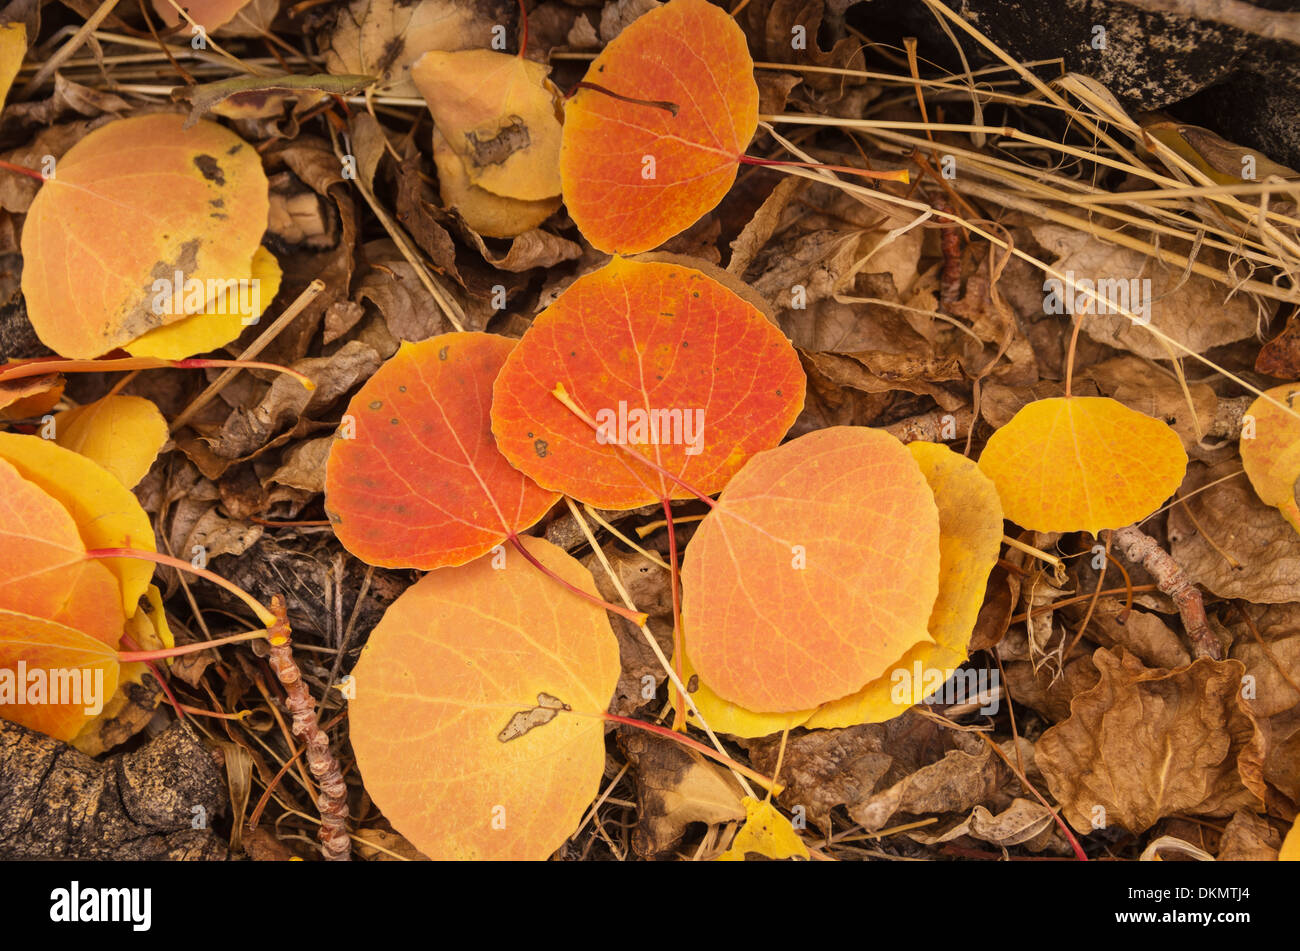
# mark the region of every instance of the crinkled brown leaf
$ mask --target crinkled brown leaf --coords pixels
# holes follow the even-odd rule
[[[1100,649],[1092,656],[1102,678],[1095,688],[1073,698],[1071,718],[1045,731],[1037,746],[1037,762],[1066,819],[1077,831],[1092,832],[1095,821],[1140,833],[1172,813],[1225,816],[1242,807],[1259,807],[1259,798],[1244,787],[1238,761],[1260,755],[1261,741],[1253,718],[1238,699],[1244,669],[1238,661],[1203,658],[1182,669],[1145,668],[1135,656]]]

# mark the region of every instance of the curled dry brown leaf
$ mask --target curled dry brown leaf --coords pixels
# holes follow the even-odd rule
[[[1163,817],[1178,813],[1213,816],[1228,815],[1240,808],[1257,809],[1262,805],[1260,774],[1263,742],[1253,717],[1240,697],[1244,669],[1239,662],[1203,659],[1180,669],[1146,668],[1134,655],[1098,649],[1092,657],[1101,677],[1097,686],[1073,698],[1070,718],[1046,730],[1037,745],[1037,762],[1068,823],[1080,833],[1117,825],[1135,833],[1145,831]]]

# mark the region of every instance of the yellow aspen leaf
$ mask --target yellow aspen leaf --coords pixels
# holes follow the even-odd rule
[[[433,158],[438,174],[440,194],[444,205],[457,211],[468,226],[478,234],[486,237],[513,238],[540,225],[560,207],[561,199],[557,196],[534,201],[524,201],[495,194],[472,184],[463,163],[436,128],[433,135]]]
[[[0,26],[0,107],[4,104],[13,82],[18,73],[27,50],[27,37],[25,23],[15,22]]]
[[[268,184],[258,152],[232,132],[212,122],[200,121],[186,130],[184,116],[163,113],[116,120],[93,131],[68,150],[32,202],[20,239],[24,265],[21,283],[30,321],[41,341],[66,358],[95,358],[157,327],[203,311],[217,292],[205,293],[210,283],[245,277],[266,227],[269,210]],[[156,304],[159,280],[172,284],[170,303],[161,314]],[[197,302],[190,301],[184,289],[194,280],[206,290]]]
[[[1300,418],[1285,411],[1267,399],[1259,398],[1252,403],[1243,419],[1243,429],[1240,445],[1240,452],[1244,469],[1256,493],[1263,502],[1277,508],[1292,526],[1300,533],[1300,507],[1297,503],[1296,484],[1300,477]],[[1300,383],[1292,383],[1269,389],[1265,394],[1278,402],[1300,413]]]
[[[88,549],[128,547],[156,551],[154,533],[149,518],[134,495],[113,475],[91,459],[37,436],[0,432],[0,458],[11,464],[24,479],[34,483],[57,501],[68,511]],[[103,560],[103,564],[116,577],[121,590],[122,610],[127,617],[135,613],[140,596],[145,593],[153,573],[153,564],[144,561],[123,558]]]
[[[168,426],[157,406],[149,400],[138,396],[113,395],[60,413],[54,417],[56,443],[98,463],[117,478],[128,489],[133,488],[145,475],[169,437]]]
[[[934,643],[920,643],[906,651],[890,671],[851,696],[822,705],[803,725],[809,728],[835,728],[891,720],[928,695],[930,686],[947,682],[969,655],[968,646],[984,597],[988,578],[999,557],[1003,525],[1002,509],[995,486],[972,461],[945,446],[927,442],[912,442],[906,447],[918,463],[934,495],[939,514],[939,592],[927,626]]]
[[[1006,518],[1024,528],[1044,532],[1099,531],[1123,527],[1147,517],[1178,488],[1186,471],[1187,458],[1177,434],[1165,423],[1131,409],[1113,399],[1098,397],[1059,397],[1030,402],[991,436],[979,462],[980,469],[996,484]]]
[[[451,52],[436,50],[425,53],[412,69],[411,77],[425,99],[439,131],[461,161],[470,183],[494,194],[527,202],[559,196],[561,188],[559,166],[561,127],[557,114],[556,95],[546,78],[550,68],[544,64],[494,50],[474,49]]]
[[[603,609],[560,587],[513,552],[497,567],[487,558],[430,572],[402,594],[375,628],[353,673],[356,694],[349,707],[351,743],[368,793],[396,830],[432,859],[543,860],[556,850],[574,830],[598,791],[606,757],[603,718],[620,675],[618,644]],[[596,595],[592,574],[560,547],[526,535],[520,539],[530,554],[569,583]]]
[[[746,810],[746,818],[728,850],[718,857],[716,861],[744,861],[748,853],[754,853],[775,860],[798,858],[809,859],[810,853],[793,828],[789,820],[779,813],[769,800],[758,801],[746,796],[742,801]]]
[[[264,247],[259,247],[252,258],[250,275],[241,283],[233,278],[220,289],[217,297],[205,305],[204,311],[151,330],[122,347],[133,356],[148,356],[169,360],[178,360],[217,349],[237,339],[246,327],[257,322],[278,293],[283,274],[274,255]]]
[[[1300,861],[1300,817],[1297,817],[1285,839],[1278,854],[1278,861]]]

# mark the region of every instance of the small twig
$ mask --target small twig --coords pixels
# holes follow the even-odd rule
[[[309,768],[318,781],[320,789],[317,805],[321,815],[321,826],[318,832],[322,853],[327,860],[344,861],[349,859],[351,846],[347,825],[347,789],[336,759],[331,752],[328,735],[320,728],[311,694],[303,682],[301,673],[293,658],[289,638],[290,633],[284,598],[278,594],[272,597],[271,609],[276,619],[271,631],[271,647],[268,662],[286,691],[286,704],[293,717],[293,733],[302,739]]]
[[[1155,579],[1158,589],[1173,599],[1183,621],[1195,658],[1208,657],[1218,661],[1222,656],[1221,645],[1210,629],[1201,593],[1190,581],[1182,567],[1149,536],[1133,525],[1115,531],[1114,538],[1126,559],[1145,568]]]

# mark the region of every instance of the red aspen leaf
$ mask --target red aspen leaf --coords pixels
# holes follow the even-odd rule
[[[116,578],[102,563],[85,560],[85,547],[72,516],[54,498],[20,475],[16,468],[0,458],[0,608],[54,621],[77,629],[109,646],[116,646],[122,636],[125,619]]]
[[[996,484],[1006,518],[1026,529],[1045,532],[1098,531],[1123,527],[1148,516],[1179,487],[1187,467],[1187,456],[1176,433],[1165,423],[1128,408],[1114,399],[1098,397],[1059,397],[1034,401],[1021,408],[1011,420],[992,435],[979,461],[980,468]]]
[[[113,695],[117,685],[119,663],[114,649],[85,633],[54,621],[0,608],[0,717],[68,742],[99,712],[95,708]],[[51,703],[53,698],[64,702]]]
[[[429,573],[399,597],[376,626],[353,673],[357,692],[349,707],[351,742],[367,791],[397,831],[432,859],[542,860],[552,853],[573,833],[598,790],[605,760],[603,713],[613,695],[620,672],[618,645],[604,610],[559,587],[511,551],[504,569],[494,568],[490,559]],[[560,547],[526,536],[521,541],[532,555],[567,581],[594,595],[597,591],[590,573]]]
[[[169,437],[167,422],[153,402],[142,397],[125,395],[110,395],[88,404],[59,413],[54,417],[55,439],[57,444],[93,460],[117,478],[128,489],[133,488],[146,474]]]
[[[924,698],[935,683],[944,684],[968,658],[970,641],[986,590],[987,580],[999,557],[1003,532],[1003,513],[995,486],[973,461],[943,445],[918,441],[906,445],[932,489],[939,516],[939,591],[927,626],[934,643],[921,642],[908,649],[887,672],[854,694],[821,706],[803,725],[809,728],[834,728],[891,720]]]
[[[651,249],[690,226],[719,203],[735,180],[740,159],[757,129],[759,95],[745,35],[729,14],[705,0],[671,0],[628,25],[593,61],[584,79],[622,97],[671,104],[673,108],[626,101],[592,88],[580,88],[566,104],[560,165],[565,204],[584,237],[600,250],[623,255]]]
[[[1300,476],[1300,419],[1261,397],[1252,403],[1243,419],[1243,429],[1239,447],[1244,469],[1260,501],[1277,508],[1290,524],[1300,533],[1300,509],[1296,494],[1296,484]],[[1267,397],[1300,412],[1300,384],[1292,383],[1266,390]]]
[[[370,565],[427,569],[466,564],[537,522],[558,499],[508,463],[495,446],[490,428],[490,403],[493,382],[516,341],[485,333],[448,333],[416,343],[406,342],[365,384],[349,404],[347,415],[355,424],[354,438],[336,438],[327,463],[326,508],[338,538],[349,551]]]
[[[23,478],[36,485],[62,505],[71,516],[87,549],[130,548],[156,550],[153,528],[148,517],[136,498],[116,477],[92,460],[52,442],[35,436],[0,432],[0,459],[9,462]],[[126,558],[103,561],[104,565],[118,580],[123,612],[128,616],[136,611],[138,599],[145,593],[153,573],[152,563]]]
[[[155,281],[198,281],[207,289],[209,282],[245,278],[267,224],[269,208],[268,185],[258,153],[235,134],[214,123],[202,121],[185,130],[183,115],[154,114],[112,121],[82,138],[59,160],[55,176],[44,183],[32,203],[20,240],[23,259],[22,289],[32,325],[43,343],[67,358],[94,358],[133,340],[149,330],[206,308],[176,305],[174,314],[157,313]],[[183,301],[183,287],[176,286],[176,301]]]
[[[682,574],[684,627],[697,671],[719,696],[754,711],[799,711],[849,695],[886,672],[913,645],[931,640],[926,626],[939,589],[939,518],[933,496],[915,459],[897,439],[883,431],[860,427],[832,427],[811,433],[755,456],[731,481],[688,545]]]
[[[779,329],[749,303],[702,272],[682,265],[617,259],[576,281],[548,308],[539,314],[503,367],[493,389],[492,431],[505,458],[543,486],[606,509],[630,509],[666,498],[694,497],[687,491],[604,438],[623,439],[639,453],[706,494],[719,491],[752,454],[777,444],[802,410],[806,381],[795,350]],[[607,424],[600,434],[552,395],[557,383],[595,422]]]
[[[555,92],[547,80],[549,66],[496,50],[474,49],[451,52],[434,50],[424,54],[411,70],[411,78],[425,99],[439,131],[461,161],[470,183],[493,194],[524,201],[540,201],[560,194],[561,186],[558,164],[561,136]]]

